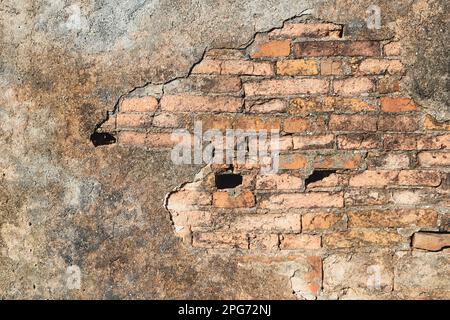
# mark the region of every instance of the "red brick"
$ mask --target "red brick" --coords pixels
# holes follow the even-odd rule
[[[430,186],[435,187],[440,185],[441,181],[441,175],[437,172],[433,171],[415,170],[401,170],[398,176],[398,185],[415,186]]]
[[[270,213],[268,214],[264,214],[238,215],[233,221],[230,225],[230,230],[232,231],[259,232],[265,231],[272,232],[285,232],[289,233],[294,232],[301,232],[301,218],[299,214],[274,214]]]
[[[342,80],[335,80],[333,83],[334,92],[340,95],[353,95],[372,92],[374,89],[374,83],[371,79],[363,77],[357,78],[350,78]]]
[[[257,82],[250,82],[244,83],[244,89],[246,96],[278,96],[302,94],[325,94],[328,90],[328,81],[320,79],[285,79],[283,80],[264,80]]]
[[[445,167],[450,166],[450,153],[448,152],[421,152],[418,154],[418,158],[419,164],[423,167],[431,167],[440,166]]]
[[[410,132],[415,131],[419,129],[419,120],[417,116],[403,115],[383,115],[385,116],[380,116],[378,124],[378,129],[381,131],[404,132]]]
[[[281,113],[286,111],[286,105],[285,101],[278,99],[270,99],[272,100],[256,101],[246,101],[246,110],[247,110],[252,113]]]
[[[426,135],[417,137],[417,149],[422,150],[433,150],[450,149],[450,134],[445,134],[441,135]]]
[[[302,216],[302,231],[317,231],[331,229],[335,227],[338,223],[342,221],[342,217],[335,213],[323,212],[317,213],[307,213]]]
[[[329,124],[330,130],[337,131],[377,131],[377,119],[375,116],[365,115],[336,115],[331,115]]]
[[[329,135],[301,136],[295,136],[291,139],[293,139],[293,149],[297,150],[298,149],[304,150],[325,149],[332,149],[334,146],[334,135],[328,134]]]
[[[165,111],[175,112],[179,111],[180,112],[236,112],[240,110],[242,106],[242,99],[233,97],[211,97],[205,96],[183,95],[165,95],[161,100],[161,109]]]
[[[426,227],[432,228],[437,227],[438,219],[438,214],[435,210],[421,209],[391,209],[387,210],[353,211],[347,213],[349,220],[348,224],[350,228],[398,228],[421,227],[425,228]]]
[[[413,241],[412,243],[414,248],[419,249],[430,251],[439,251],[446,247],[450,247],[450,233],[435,233],[419,232],[414,234]]]
[[[398,175],[398,171],[378,170],[380,171],[367,170],[350,178],[349,185],[355,187],[383,187],[388,185],[393,184],[397,181]]]
[[[356,169],[360,167],[362,163],[362,158],[361,154],[348,153],[346,152],[344,153],[336,153],[328,155],[319,155],[314,159],[313,166],[316,169]]]
[[[400,78],[392,76],[388,76],[382,78],[378,80],[378,91],[380,94],[395,93],[400,91],[401,85]]]
[[[283,250],[311,249],[320,249],[321,245],[321,237],[317,235],[299,234],[285,234],[280,236],[280,249]]]
[[[256,184],[256,188],[262,190],[270,190],[274,189],[279,190],[300,189],[303,184],[303,180],[299,177],[289,174],[272,174],[266,175],[257,176]]]
[[[278,234],[255,234],[249,236],[249,241],[250,241],[249,245],[251,250],[278,250],[279,241],[279,237]]]
[[[233,127],[236,129],[241,129],[247,131],[255,130],[256,131],[264,130],[268,131],[273,130],[280,130],[281,120],[277,118],[271,117],[247,116],[241,116],[235,120]]]
[[[143,97],[128,97],[123,99],[120,104],[119,109],[120,112],[153,112],[157,109],[158,103],[157,99],[155,97],[151,96],[147,96]]]
[[[387,56],[397,56],[401,54],[401,47],[400,42],[391,42],[385,45],[384,46],[384,54]]]
[[[361,62],[359,66],[359,73],[367,75],[376,75],[383,74],[387,73],[391,75],[396,74],[404,74],[404,67],[400,60],[376,59],[366,59]]]
[[[213,193],[213,206],[220,208],[240,208],[255,207],[255,197],[252,192],[248,191],[244,191],[236,195],[232,195],[226,191],[219,191]]]
[[[311,124],[309,120],[304,118],[289,118],[284,121],[284,131],[287,133],[293,133],[309,131],[311,128]]]
[[[290,76],[301,75],[316,75],[319,73],[317,63],[316,61],[312,60],[297,59],[295,60],[283,60],[277,62],[277,75],[286,75]]]
[[[151,133],[135,132],[123,131],[118,133],[118,143],[125,145],[138,146],[142,147],[157,148],[167,148],[172,147],[180,142],[180,139],[175,138],[172,140],[172,133]]]
[[[167,207],[170,210],[174,210],[178,212],[181,211],[192,211],[192,208],[196,206],[206,206],[211,204],[211,196],[209,193],[200,191],[190,190],[180,190],[171,194],[168,200]]]
[[[320,67],[321,71],[321,75],[329,76],[330,75],[342,75],[343,73],[342,63],[341,61],[333,60],[322,60],[321,63]]]
[[[269,58],[289,56],[290,52],[290,45],[291,47],[290,41],[286,40],[274,40],[272,41],[257,43],[254,51],[250,54],[251,58]]]
[[[405,244],[406,240],[399,234],[395,231],[376,230],[366,229],[352,229],[352,230],[345,232],[327,234],[323,236],[323,246],[329,248],[357,248],[369,246],[384,247],[392,247],[396,245]]]
[[[380,46],[378,42],[362,41],[310,41],[306,42],[300,42],[293,44],[294,57],[313,56],[379,56],[381,52]]]
[[[342,26],[340,25],[329,23],[307,23],[309,24],[301,23],[291,23],[293,24],[288,23],[283,26],[283,29],[276,29],[270,32],[269,35],[271,37],[278,37],[301,38],[321,38],[325,37],[334,38],[339,38],[342,31]]]
[[[116,119],[116,125],[118,129],[127,128],[141,128],[150,127],[152,122],[152,118],[150,114],[134,113],[118,113]]]
[[[313,113],[318,112],[327,112],[333,110],[333,106],[322,102],[315,98],[295,98],[290,101],[288,112],[291,114],[300,115],[304,115]]]
[[[180,126],[182,124],[183,120],[182,116],[178,115],[179,114],[167,113],[161,113],[156,115],[155,115],[153,119],[152,125],[156,127],[175,128]]]
[[[380,147],[381,145],[380,137],[375,134],[357,133],[359,134],[355,134],[339,135],[337,138],[338,149],[353,150],[359,150],[376,149]]]
[[[416,135],[394,134],[386,134],[384,137],[384,149],[387,150],[416,150],[417,146],[417,137]]]
[[[289,170],[303,169],[305,168],[307,163],[307,159],[304,155],[298,154],[283,154],[279,156],[279,169],[291,169]]]
[[[229,60],[221,62],[221,69],[220,73],[223,75],[234,75],[265,76],[269,76],[274,74],[274,69],[272,63],[268,62],[257,62],[242,60]]]
[[[450,121],[444,122],[439,122],[431,116],[427,114],[424,120],[424,128],[428,130],[446,131],[450,131]]]
[[[402,112],[413,111],[417,110],[416,106],[413,100],[406,98],[405,98],[384,97],[380,99],[381,104],[381,110],[384,112]]]
[[[246,234],[236,233],[232,233],[220,231],[214,232],[198,232],[194,233],[192,241],[192,245],[195,247],[204,248],[225,249],[234,248],[244,249],[248,249],[249,246],[248,241]]]
[[[281,209],[285,210],[295,208],[303,208],[326,207],[343,207],[343,193],[312,192],[309,193],[290,193],[273,195],[268,198],[262,201],[261,206],[262,208],[273,209]]]

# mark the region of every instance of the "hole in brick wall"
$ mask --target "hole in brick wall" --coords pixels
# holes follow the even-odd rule
[[[242,184],[243,179],[241,174],[216,174],[215,177],[215,184],[218,189],[223,189],[234,188]]]
[[[112,135],[108,133],[104,133],[94,132],[95,133],[91,134],[90,139],[95,147],[99,146],[104,145],[112,144],[116,142],[116,138]]]
[[[310,184],[315,182],[320,181],[333,174],[336,173],[336,170],[321,170],[319,171],[313,171],[313,173],[306,179],[305,180],[305,187],[306,187]]]

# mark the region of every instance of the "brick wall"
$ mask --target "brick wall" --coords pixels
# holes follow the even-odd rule
[[[187,77],[161,85],[150,85],[121,98],[117,109],[98,130],[115,136],[118,144],[150,149],[169,149],[177,142],[170,139],[174,128],[192,129],[194,121],[202,120],[204,129],[224,130],[231,128],[248,130],[279,129],[281,133],[280,172],[274,175],[261,175],[258,165],[207,165],[197,176],[195,180],[182,186],[167,196],[166,203],[176,232],[192,250],[207,250],[221,254],[240,254],[243,262],[270,265],[294,260],[298,267],[289,277],[293,290],[299,298],[404,297],[421,298],[450,296],[450,259],[446,247],[450,246],[450,124],[437,122],[402,91],[401,83],[407,69],[400,60],[402,48],[398,42],[390,40],[371,41],[344,37],[341,25],[315,22],[302,23],[290,22],[280,29],[257,35],[252,43],[245,49],[210,49]],[[217,175],[240,174],[243,182],[233,188],[217,189]],[[379,272],[379,285],[372,287],[367,283],[373,273]]]

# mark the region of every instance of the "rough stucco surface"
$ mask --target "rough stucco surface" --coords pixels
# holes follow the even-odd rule
[[[114,145],[94,148],[89,138],[96,126],[114,106],[121,95],[148,83],[161,83],[186,74],[207,48],[239,47],[249,42],[256,32],[281,26],[284,20],[307,12],[323,20],[356,26],[348,32],[359,32],[358,25],[364,22],[366,9],[373,1],[258,1],[178,1],[174,0],[146,1],[6,1],[0,3],[0,90],[0,170],[0,298],[294,298],[289,277],[267,265],[241,268],[238,256],[194,255],[175,237],[164,203],[165,195],[183,182],[191,180],[199,168],[173,165],[167,153],[146,151]],[[448,1],[380,1],[384,27],[378,32],[395,34],[406,49],[402,57],[410,71],[407,90],[421,106],[441,121],[450,120],[448,67],[449,17]],[[82,271],[82,290],[70,290],[66,284],[66,268],[77,264]]]

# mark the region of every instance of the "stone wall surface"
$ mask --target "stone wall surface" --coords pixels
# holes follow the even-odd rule
[[[0,298],[170,299],[229,298],[333,299],[449,298],[450,145],[448,1],[387,1],[215,1],[3,1],[0,5],[0,136]],[[169,136],[174,128],[192,129],[196,119],[215,129],[280,129],[281,137],[280,173],[262,177],[255,166],[175,165],[170,159],[173,143]],[[381,29],[366,29],[367,8],[374,3],[381,9]],[[217,176],[228,174],[241,175],[242,183],[233,188],[217,189]]]

